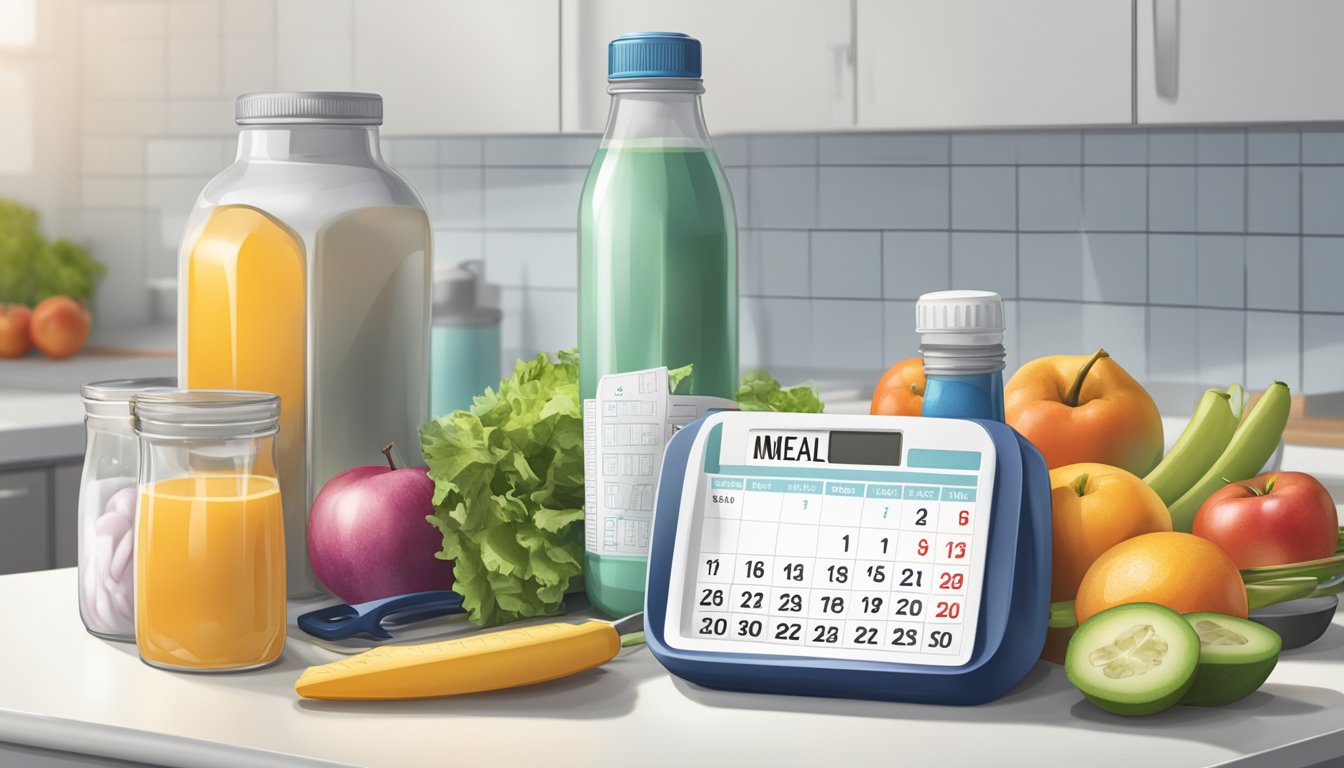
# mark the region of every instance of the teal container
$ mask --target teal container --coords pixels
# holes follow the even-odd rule
[[[579,209],[580,395],[586,400],[594,397],[601,376],[657,367],[693,365],[693,372],[677,393],[732,398],[738,373],[736,215],[726,177],[711,145],[701,109],[700,43],[677,33],[640,33],[619,37],[609,45],[609,89],[612,101],[605,134],[585,182]],[[586,590],[591,603],[607,615],[622,616],[642,610],[647,566],[647,543],[585,553]],[[590,508],[587,526],[601,526]]]
[[[929,293],[920,297],[916,306],[916,329],[920,336],[926,382],[921,415],[926,417],[969,418],[1004,421],[1003,388],[1002,373],[1005,363],[1003,304],[999,294],[985,291],[961,290]]]
[[[487,388],[498,386],[501,372],[500,349],[500,310],[480,305],[480,279],[479,262],[467,262],[457,267],[436,272],[433,289],[433,318],[430,337],[430,410],[433,418],[470,407],[474,398]]]

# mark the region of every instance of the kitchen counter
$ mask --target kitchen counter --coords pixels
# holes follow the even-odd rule
[[[1264,688],[1238,704],[1216,709],[1179,707],[1149,718],[1128,719],[1107,715],[1081,699],[1059,667],[1041,661],[1018,688],[999,701],[979,707],[959,708],[729,693],[702,689],[669,676],[644,648],[636,648],[599,670],[525,689],[448,699],[402,702],[312,702],[299,700],[291,687],[304,667],[339,657],[304,640],[295,628],[280,663],[263,671],[219,676],[180,674],[152,669],[138,660],[133,646],[104,642],[85,633],[77,615],[73,569],[0,577],[0,603],[11,617],[0,641],[5,657],[0,678],[0,765],[37,754],[63,764],[122,765],[118,761],[215,766],[282,766],[310,765],[417,766],[461,761],[473,765],[697,765],[829,765],[842,755],[845,765],[1033,766],[1084,763],[1090,766],[1307,766],[1344,754],[1344,619],[1338,619],[1323,638],[1307,648],[1287,652]]]
[[[176,375],[176,363],[173,357],[134,355],[104,355],[83,353],[66,360],[54,361],[36,356],[0,361],[0,466],[15,464],[31,464],[82,456],[84,449],[83,409],[79,395],[79,387],[86,382],[109,379]]]

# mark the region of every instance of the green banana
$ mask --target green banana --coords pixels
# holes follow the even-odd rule
[[[1145,482],[1160,496],[1164,504],[1170,507],[1202,477],[1227,448],[1238,425],[1238,419],[1231,406],[1230,393],[1211,388],[1204,393],[1190,421],[1172,448],[1155,468],[1144,477]]]
[[[1225,450],[1196,483],[1169,507],[1174,530],[1190,532],[1197,509],[1214,492],[1229,482],[1241,482],[1254,476],[1269,459],[1279,444],[1288,418],[1290,406],[1290,394],[1288,386],[1281,382],[1274,382],[1245,416],[1235,431]]]
[[[1229,405],[1236,420],[1240,422],[1244,414],[1244,409],[1246,402],[1245,390],[1240,383],[1233,383],[1228,387],[1226,391],[1229,397]]]

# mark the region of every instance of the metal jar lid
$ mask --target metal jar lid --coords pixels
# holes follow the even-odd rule
[[[252,437],[273,434],[277,431],[280,408],[280,396],[270,393],[229,390],[172,390],[143,392],[135,395],[131,405],[133,424],[137,434],[154,438],[174,438],[179,439]]]

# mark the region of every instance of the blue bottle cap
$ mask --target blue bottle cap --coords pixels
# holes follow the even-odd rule
[[[622,35],[609,43],[608,56],[609,79],[647,78],[701,78],[701,41],[682,33],[666,32],[636,32]]]

